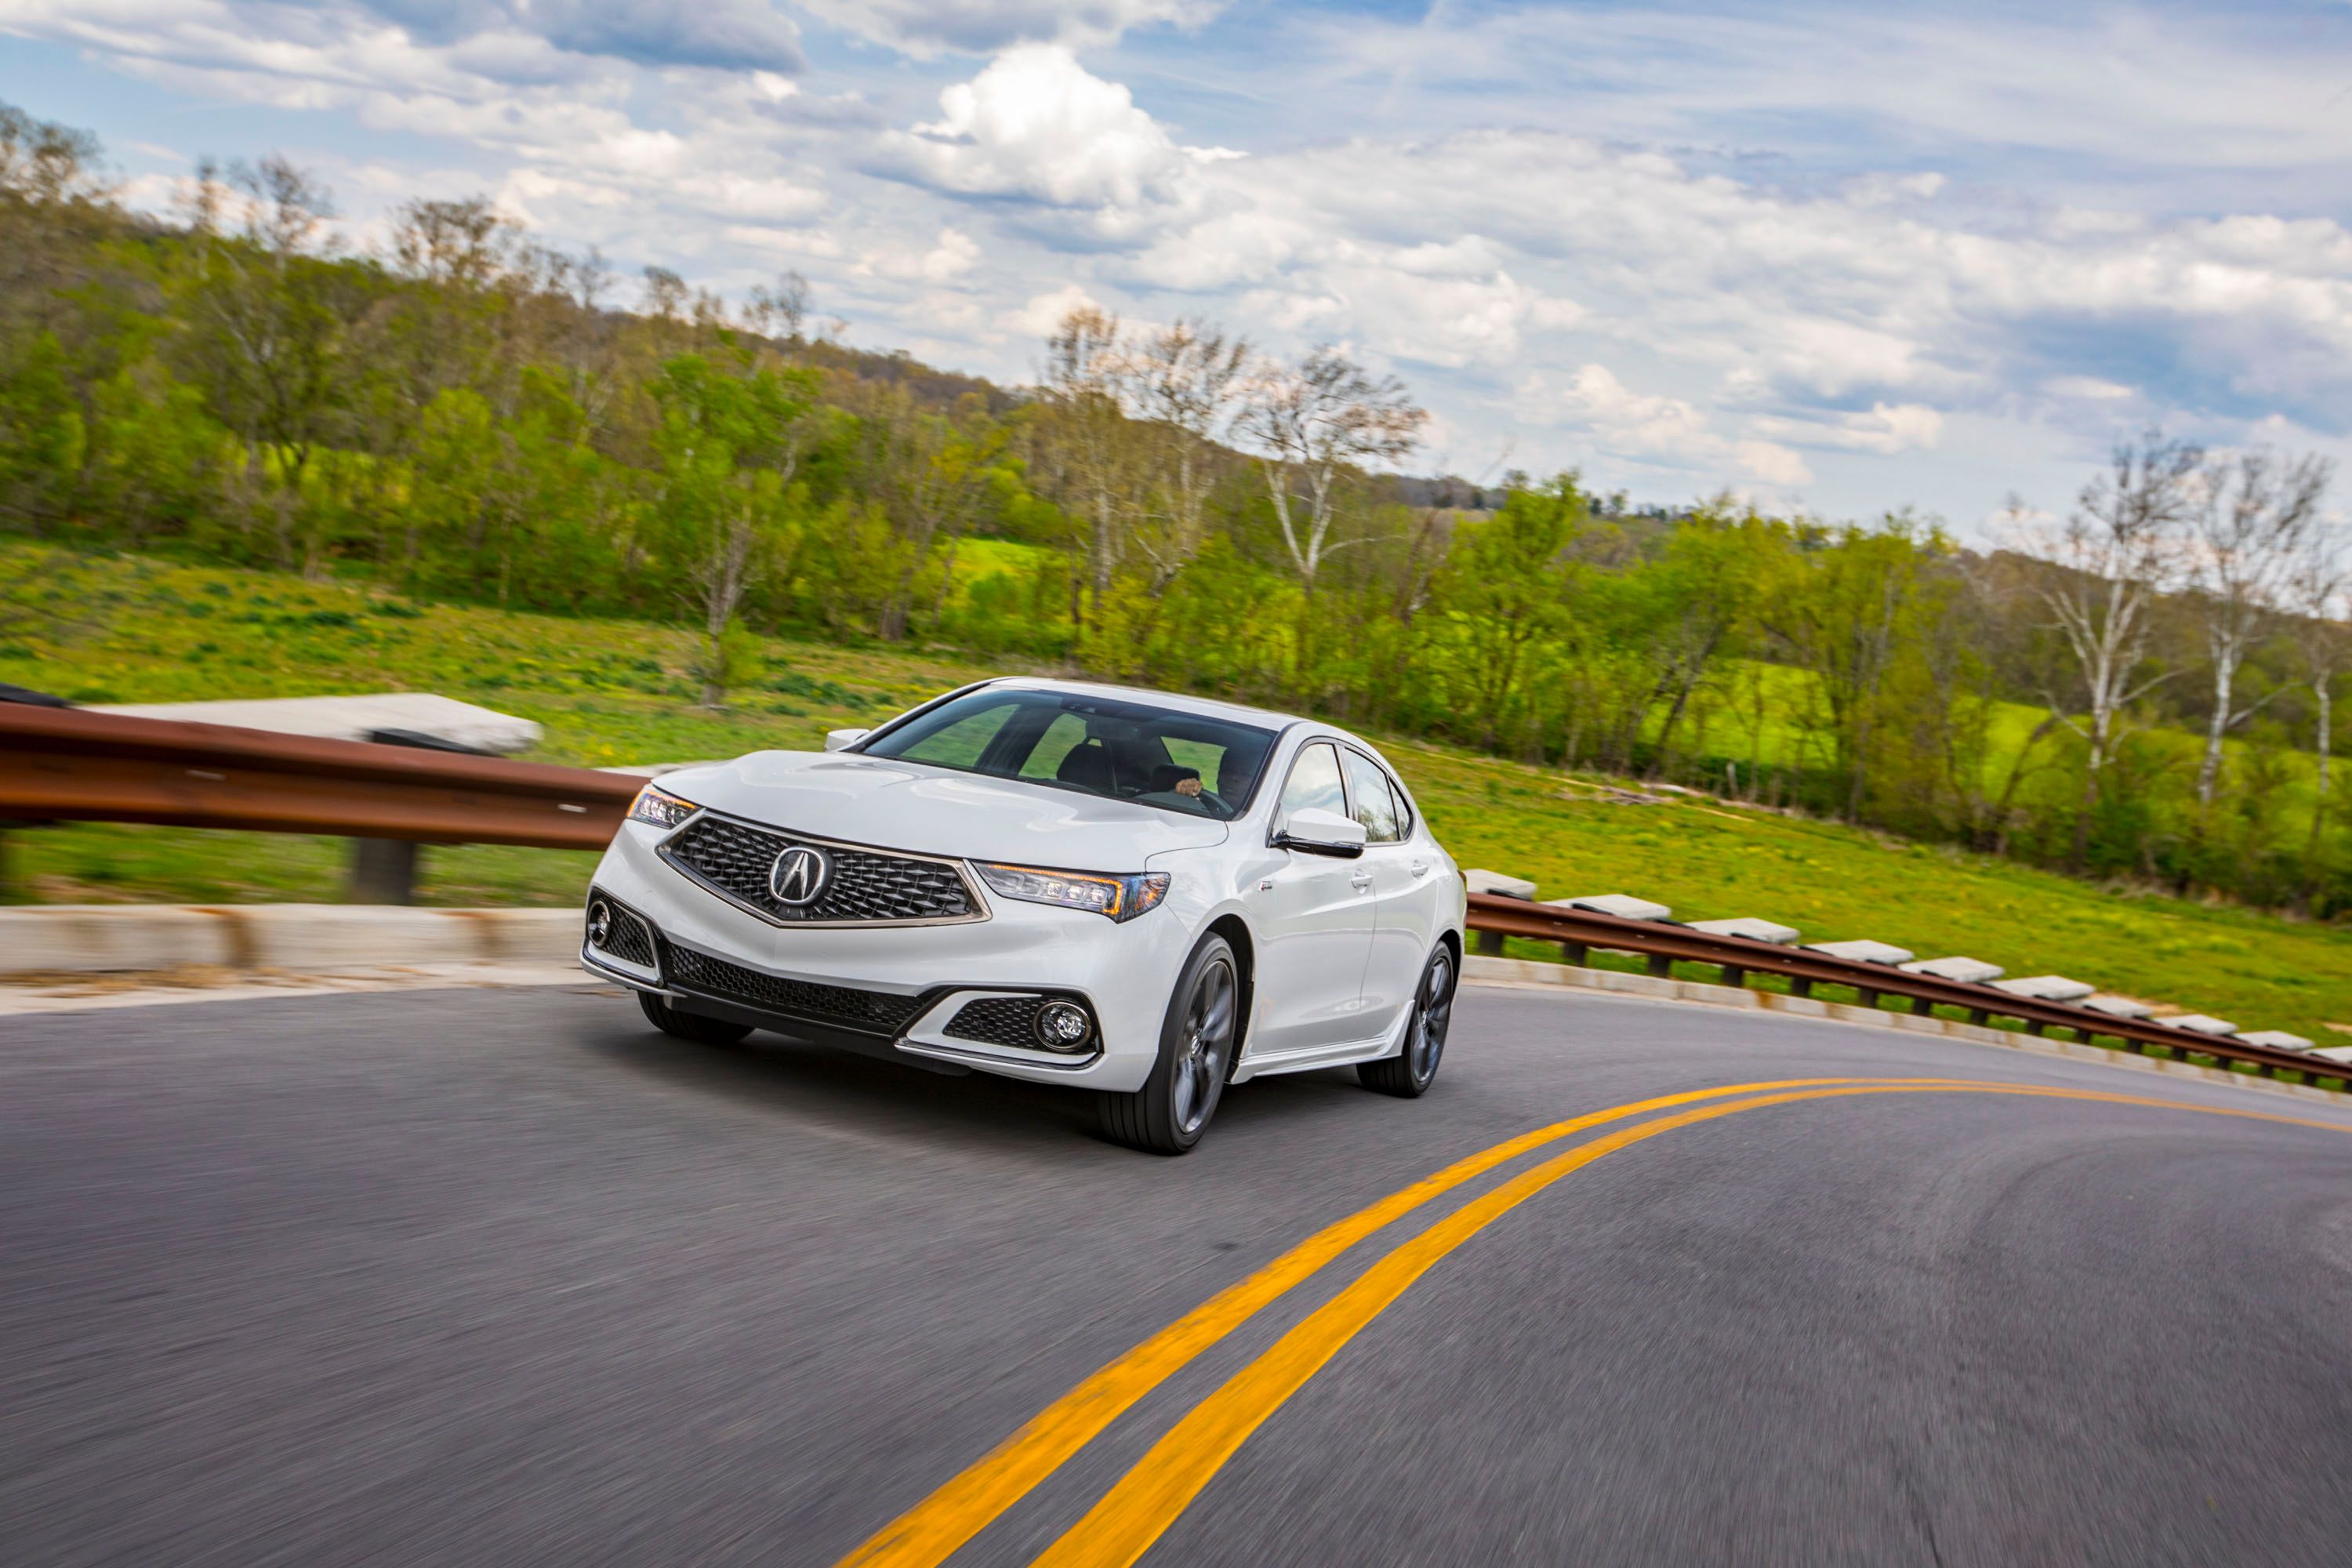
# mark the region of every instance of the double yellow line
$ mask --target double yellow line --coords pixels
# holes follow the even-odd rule
[[[1803,1079],[1729,1086],[1640,1100],[1537,1129],[1466,1157],[1328,1226],[1191,1311],[1094,1373],[843,1560],[840,1568],[936,1568],[1168,1377],[1350,1247],[1418,1207],[1528,1152],[1584,1131],[1657,1110],[1674,1112],[1586,1142],[1522,1172],[1436,1220],[1377,1261],[1183,1417],[1077,1522],[1035,1561],[1054,1568],[1125,1568],[1147,1551],[1259,1425],[1430,1267],[1496,1219],[1562,1177],[1622,1148],[1675,1129],[1756,1109],[1802,1100],[1892,1093],[1990,1093],[2128,1104],[2347,1131],[2345,1124],[2132,1096],[1949,1079]]]

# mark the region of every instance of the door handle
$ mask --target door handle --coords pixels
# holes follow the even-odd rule
[[[1359,889],[1370,887],[1374,879],[1369,872],[1360,871],[1350,877],[1350,885]]]
[[[1410,864],[1411,873],[1417,878],[1425,874],[1430,870],[1430,863],[1425,860],[1415,860]]]

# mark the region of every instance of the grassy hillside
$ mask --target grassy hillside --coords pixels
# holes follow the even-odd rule
[[[37,601],[20,586],[0,608],[0,679],[91,703],[429,689],[531,718],[547,728],[540,759],[592,765],[713,757],[765,746],[812,747],[828,726],[872,721],[984,670],[958,655],[767,641],[760,677],[720,715],[694,707],[686,636],[644,626],[412,604],[362,587],[134,559],[93,559],[0,546],[0,581],[41,585]],[[2177,900],[2106,891],[2017,865],[1698,797],[1644,798],[1598,781],[1401,742],[1389,747],[1440,834],[1462,862],[1537,878],[1546,897],[1630,890],[1670,903],[1685,919],[1756,913],[1801,927],[1812,938],[1874,936],[1930,954],[1965,952],[2025,973],[2056,969],[2116,990],[2317,1037],[2331,1024],[2352,1031],[2352,931]],[[18,894],[45,901],[331,900],[346,850],[338,840],[84,825],[16,834]],[[468,846],[428,851],[426,896],[435,903],[570,902],[589,866],[579,854]]]

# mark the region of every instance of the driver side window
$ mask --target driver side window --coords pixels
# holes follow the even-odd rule
[[[1312,808],[1325,810],[1344,817],[1348,815],[1336,750],[1328,742],[1315,742],[1300,749],[1280,799],[1281,815],[1286,817],[1295,811]]]

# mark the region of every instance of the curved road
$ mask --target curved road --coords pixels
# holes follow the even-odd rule
[[[649,1033],[627,1001],[585,988],[307,997],[0,1019],[0,1561],[12,1564],[833,1563],[870,1542],[870,1563],[2342,1563],[2352,1535],[2352,1113],[1885,1031],[1633,1001],[1469,987],[1440,1087],[1418,1104],[1365,1093],[1343,1072],[1239,1089],[1193,1157],[1155,1161],[1097,1142],[1086,1108],[1042,1089],[938,1076],[782,1044],[694,1049]],[[1832,1085],[1714,1093],[1776,1080],[1893,1078],[1979,1087],[1827,1095]]]

